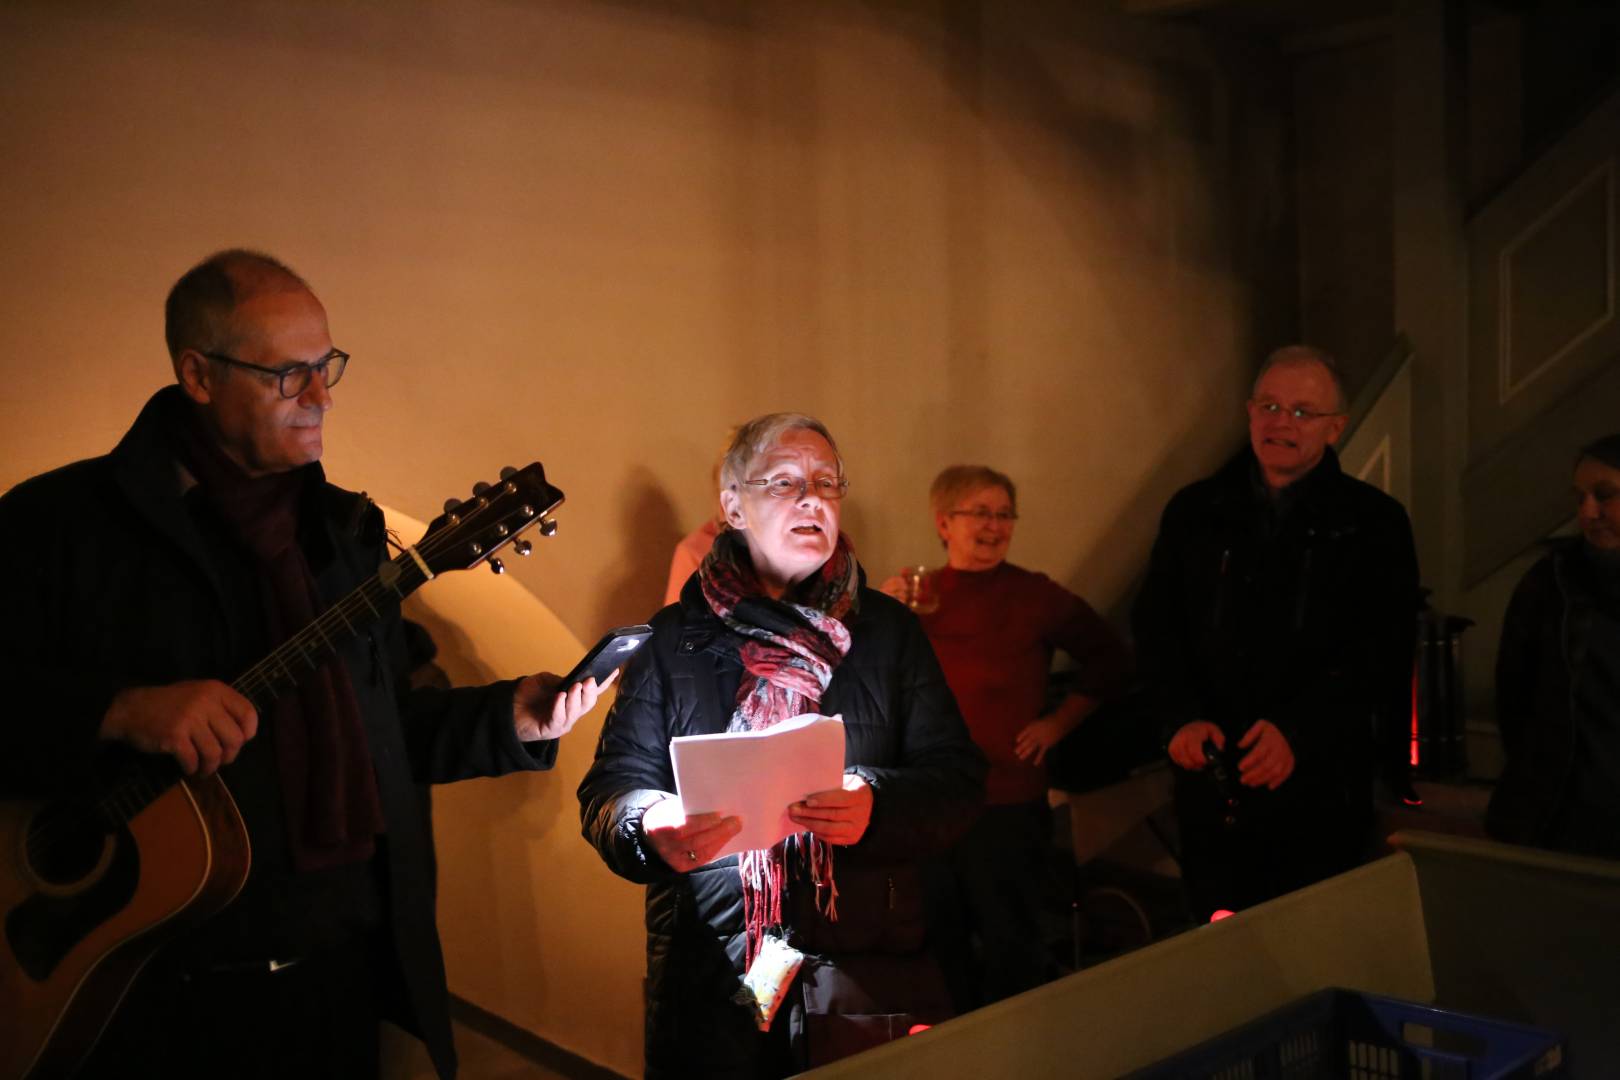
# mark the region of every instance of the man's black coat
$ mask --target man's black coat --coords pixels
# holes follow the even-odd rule
[[[1417,563],[1408,516],[1400,503],[1370,485],[1343,474],[1331,447],[1313,470],[1272,499],[1263,492],[1253,451],[1246,450],[1215,475],[1178,491],[1165,510],[1132,620],[1140,664],[1150,684],[1156,720],[1165,741],[1190,720],[1203,719],[1220,725],[1230,748],[1259,719],[1271,720],[1287,738],[1296,758],[1295,773],[1271,796],[1247,793],[1255,815],[1298,826],[1303,819],[1318,818],[1324,843],[1369,824],[1375,758],[1396,769],[1409,710],[1419,592]],[[1182,815],[1218,813],[1205,777],[1177,772]]]

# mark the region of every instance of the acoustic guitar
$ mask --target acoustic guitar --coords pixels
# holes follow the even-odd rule
[[[162,945],[228,904],[241,891],[250,867],[250,844],[240,813],[220,776],[185,777],[169,755],[140,755],[135,764],[96,791],[53,802],[0,801],[0,1080],[70,1075],[92,1050],[137,974]],[[269,704],[331,658],[338,647],[437,575],[487,562],[499,573],[503,568],[495,553],[509,544],[526,556],[533,546],[519,534],[534,524],[545,537],[556,531],[548,515],[563,501],[563,493],[547,483],[541,463],[504,471],[500,483],[476,485],[472,500],[448,506],[417,543],[381,565],[379,571],[232,683],[263,715]]]

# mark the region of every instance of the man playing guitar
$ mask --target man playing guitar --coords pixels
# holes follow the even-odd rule
[[[155,393],[113,453],[32,478],[0,498],[0,541],[8,556],[0,661],[9,700],[0,753],[0,796],[39,801],[0,820],[24,837],[0,906],[5,935],[0,971],[0,1012],[41,1018],[44,1043],[3,1064],[18,1075],[363,1077],[377,1074],[378,1020],[387,1017],[423,1038],[441,1075],[455,1071],[434,905],[431,838],[420,784],[551,767],[560,738],[597,702],[594,680],[563,690],[548,673],[480,688],[405,690],[399,598],[464,548],[486,558],[491,544],[461,539],[479,513],[448,514],[444,532],[388,562],[381,514],[366,498],[328,484],[320,465],[323,423],[349,356],[332,346],[325,310],[302,279],[268,255],[234,249],[214,255],[181,277],[166,300],[166,336],[177,383]],[[535,465],[537,491],[502,487],[520,529],[562,498]],[[208,915],[191,925],[181,912],[194,899]],[[123,929],[106,929],[140,909],[152,914]],[[148,891],[183,893],[180,903],[147,899]],[[177,923],[186,927],[157,948],[151,944]],[[174,775],[148,784],[154,762]],[[179,804],[176,830],[161,822]],[[513,532],[503,517],[491,536]]]

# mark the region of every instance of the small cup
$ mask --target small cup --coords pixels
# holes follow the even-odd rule
[[[925,565],[903,567],[901,574],[906,586],[906,603],[909,608],[920,615],[938,611],[939,599],[929,575],[929,570]]]

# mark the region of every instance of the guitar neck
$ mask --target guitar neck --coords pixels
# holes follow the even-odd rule
[[[261,713],[280,695],[297,687],[303,679],[321,667],[343,644],[427,582],[430,575],[414,549],[406,549],[374,575],[236,679],[231,686],[250,700]]]

